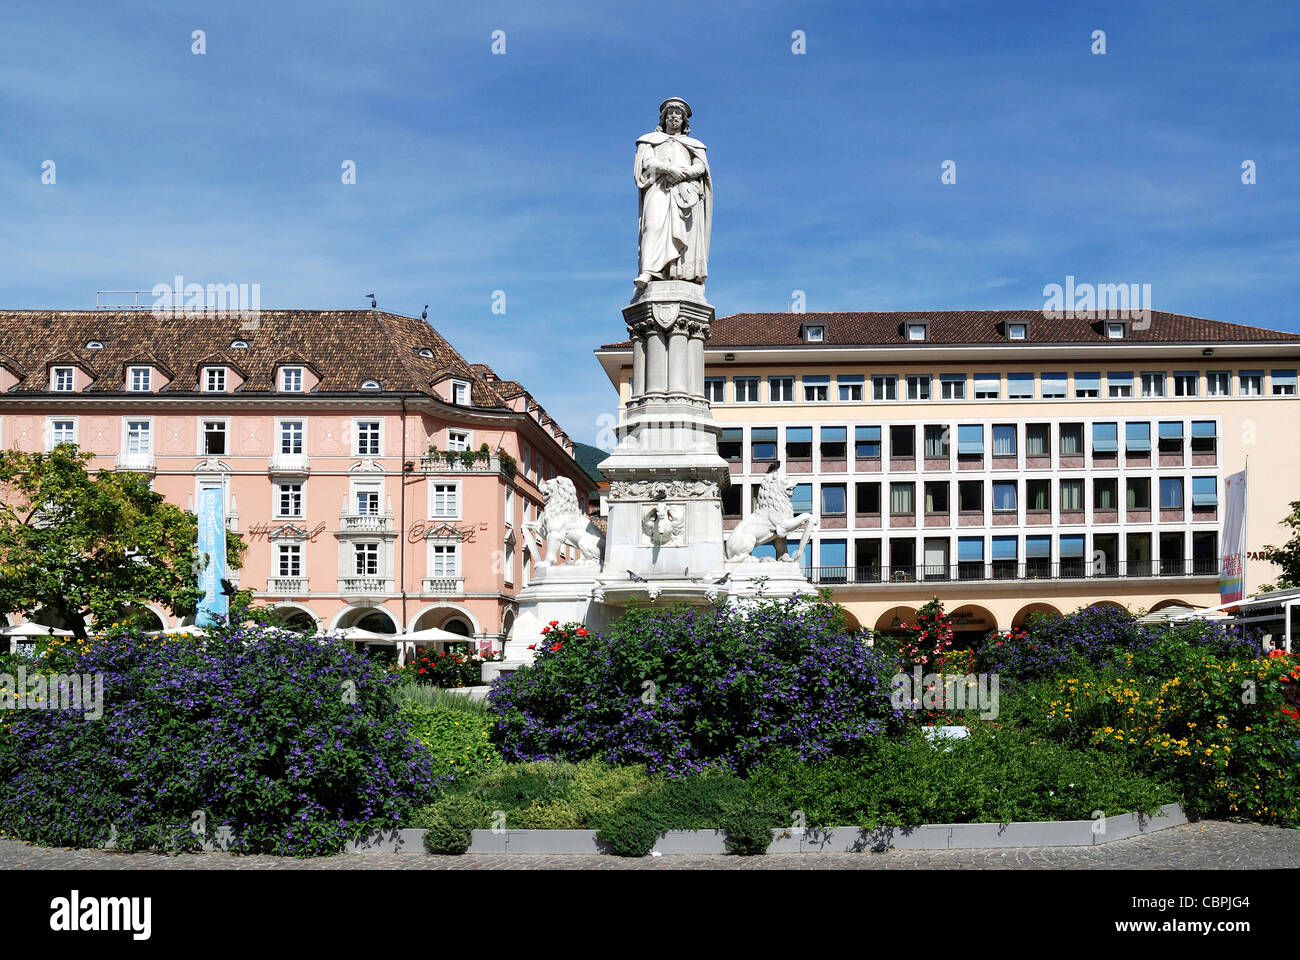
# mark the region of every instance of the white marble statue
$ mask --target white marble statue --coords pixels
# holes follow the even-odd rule
[[[594,565],[600,562],[605,540],[596,527],[580,508],[573,482],[566,477],[556,477],[541,483],[540,488],[545,503],[539,520],[524,523],[524,529],[545,542],[545,558],[538,562],[538,566],[555,564],[561,547],[566,544],[578,550],[581,557],[573,562],[580,565]]]
[[[653,279],[678,279],[703,284],[706,278],[713,204],[712,183],[703,143],[689,136],[691,109],[683,99],[671,98],[661,103],[659,128],[637,139],[634,174],[640,193],[639,248],[639,273],[634,282],[640,290]]]
[[[725,555],[728,560],[746,559],[757,546],[773,542],[778,560],[798,562],[817,524],[815,517],[810,513],[795,515],[790,501],[796,484],[787,478],[782,469],[777,469],[767,474],[761,482],[754,511],[732,530],[725,543]],[[799,548],[793,556],[788,556],[787,541],[789,535],[802,526],[802,532]]]

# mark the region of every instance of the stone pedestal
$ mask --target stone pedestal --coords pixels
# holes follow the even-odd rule
[[[684,281],[651,281],[623,311],[634,354],[633,390],[618,430],[619,446],[598,468],[611,484],[606,500],[608,523],[603,573],[607,582],[622,577],[697,579],[721,576],[723,560],[721,493],[731,481],[728,465],[716,452],[721,429],[714,422],[703,392],[704,348],[714,315],[700,285]]]
[[[631,600],[653,605],[739,603],[761,596],[783,598],[813,591],[798,563],[751,558],[725,560],[721,495],[730,483],[729,465],[716,452],[720,432],[704,394],[704,349],[714,315],[700,284],[676,280],[650,281],[622,311],[633,346],[633,389],[617,432],[619,444],[598,468],[610,484],[604,504],[607,526],[602,567],[567,565],[537,568],[533,582],[518,595],[518,611],[504,661],[485,669],[485,679],[532,660],[528,645],[542,642],[540,630],[551,621],[583,623],[594,632],[608,626]]]

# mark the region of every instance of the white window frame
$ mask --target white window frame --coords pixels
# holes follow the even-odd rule
[[[447,450],[452,451],[463,451],[473,449],[473,431],[465,428],[459,428],[447,427]],[[464,446],[453,446],[453,434],[462,434],[464,437]]]
[[[463,505],[463,493],[461,481],[449,481],[440,480],[429,483],[428,515],[430,519],[462,519]],[[450,487],[453,491],[455,511],[450,512],[437,513],[438,487]]]
[[[933,380],[930,374],[906,374],[907,396],[908,401],[927,401],[933,398],[932,384]]]
[[[201,416],[197,420],[198,443],[197,455],[205,457],[215,456],[220,457],[231,455],[231,445],[232,437],[229,418]],[[206,427],[207,423],[220,423],[226,439],[225,452],[220,454],[207,453],[206,442],[207,434]]]
[[[46,418],[45,442],[46,452],[52,451],[58,444],[55,440],[54,424],[59,423],[70,422],[72,426],[71,435],[73,439],[58,442],[69,442],[75,444],[79,443],[79,427],[78,416],[51,416]]]
[[[227,393],[228,374],[226,366],[208,366],[203,368],[203,393]],[[219,388],[214,388],[214,380],[219,380]]]
[[[382,457],[384,448],[384,421],[383,417],[369,418],[359,418],[353,418],[353,455],[360,457]],[[375,424],[377,428],[375,439],[376,448],[373,452],[363,451],[361,442],[362,438],[361,424],[371,424]]]
[[[769,387],[769,402],[794,402],[794,389],[795,377],[787,375],[777,375],[768,377]],[[779,383],[783,388],[788,387],[788,392],[786,389],[776,390]],[[778,392],[785,395],[778,396]]]
[[[514,585],[514,570],[516,550],[516,543],[508,537],[503,543],[502,557],[503,555],[503,580],[506,585]]]
[[[153,440],[154,432],[154,417],[122,417],[122,440],[121,449],[123,453],[132,454],[154,454]],[[131,431],[129,426],[133,423],[142,423],[146,425],[145,435],[148,441],[147,449],[135,450],[130,450],[130,441]]]
[[[289,456],[305,454],[307,449],[307,419],[295,417],[276,418],[276,428],[273,452],[278,455]],[[284,450],[285,424],[298,423],[301,428],[301,443],[302,449],[296,452]]]
[[[503,488],[504,492],[504,522],[507,527],[513,528],[514,524],[514,508],[515,502],[514,489],[511,485],[505,484]]]
[[[815,343],[825,342],[825,326],[820,324],[806,324],[804,327],[804,342]]]
[[[871,375],[873,402],[891,402],[898,400],[897,383],[897,375]],[[882,397],[882,393],[887,395]]]
[[[739,403],[746,402],[760,402],[760,381],[759,377],[742,376],[733,378],[735,402]],[[742,392],[742,384],[746,386]],[[752,395],[749,394],[752,387]]]
[[[725,403],[725,391],[726,379],[723,377],[706,377],[704,380],[704,396],[707,401],[714,404]]]
[[[353,479],[350,485],[349,496],[349,510],[352,515],[359,516],[382,516],[385,510],[384,493],[384,484],[382,480],[362,479]],[[359,498],[362,493],[373,495],[375,507],[373,512],[362,512]]]
[[[1013,322],[1007,324],[1007,338],[1010,340],[1026,340],[1028,333],[1028,323]]]
[[[301,540],[292,542],[277,542],[273,544],[274,552],[272,577],[279,578],[302,578],[305,567],[304,544]],[[285,560],[291,556],[297,569],[296,572],[285,572]]]
[[[940,380],[941,396],[943,400],[953,401],[966,399],[966,388],[967,380],[944,380],[941,376]]]
[[[1125,333],[1125,324],[1121,322],[1106,322],[1106,339],[1124,339]]]
[[[905,326],[904,332],[906,340],[910,342],[921,342],[929,340],[928,331],[928,323],[907,322]]]
[[[292,481],[278,481],[272,485],[272,515],[274,519],[293,520],[305,519],[307,512],[306,502],[307,486],[305,482],[300,480]],[[287,514],[282,512],[282,488],[298,486],[298,503],[300,512],[296,514]]]
[[[468,381],[452,379],[450,382],[449,392],[450,402],[456,405],[466,406],[470,405],[470,385]]]
[[[305,381],[304,368],[300,366],[287,365],[280,368],[280,393],[305,393]]]
[[[51,369],[51,392],[75,392],[75,368],[71,366],[56,366]],[[61,385],[64,381],[66,375],[66,387]]]
[[[829,401],[829,383],[802,383],[803,391],[803,401],[809,403],[824,403]]]
[[[349,576],[361,578],[382,578],[386,576],[384,571],[382,542],[367,540],[353,542],[351,551],[352,559]],[[372,551],[374,556],[374,571],[360,569],[362,557],[368,557]]]
[[[127,387],[127,392],[152,392],[152,366],[132,366],[128,368]]]
[[[1141,398],[1163,398],[1167,397],[1166,388],[1167,375],[1163,372],[1141,372]],[[1158,383],[1159,393],[1153,390]]]
[[[452,579],[461,577],[461,544],[459,540],[445,539],[433,539],[428,542],[428,552],[426,558],[426,575],[431,578],[440,579]],[[437,556],[451,557],[451,573],[445,570],[439,571],[435,562]]]
[[[1246,396],[1259,397],[1264,396],[1264,374],[1248,374],[1238,371],[1238,396]],[[1251,391],[1246,390],[1248,380],[1259,389]]]
[[[1227,396],[1232,396],[1232,387],[1233,381],[1232,370],[1215,370],[1205,372],[1207,392],[1206,397]]]
[[[1199,396],[1199,374],[1191,371],[1174,371],[1171,376],[1172,396],[1177,397],[1188,397],[1195,398]],[[1180,383],[1185,384],[1190,380],[1190,392],[1179,393]]]

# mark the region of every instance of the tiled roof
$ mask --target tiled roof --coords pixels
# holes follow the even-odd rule
[[[808,323],[825,325],[825,339],[814,346],[923,346],[927,343],[946,345],[981,345],[1009,343],[1004,326],[1007,322],[1028,322],[1028,342],[1042,344],[1086,344],[1107,342],[1104,321],[1081,319],[1046,319],[1041,310],[988,310],[980,311],[914,311],[798,313],[741,313],[714,319],[709,347],[804,346],[800,329]],[[1145,343],[1257,342],[1300,341],[1300,335],[1152,310],[1149,327],[1129,330],[1124,342]],[[905,323],[929,322],[929,337],[924,343],[906,340]],[[630,347],[630,340],[603,345],[609,349]]]
[[[47,366],[54,362],[79,362],[95,375],[87,394],[123,391],[126,363],[150,361],[175,375],[164,391],[169,394],[196,391],[200,365],[227,361],[245,376],[240,393],[272,392],[275,366],[288,362],[303,362],[321,375],[318,392],[357,392],[365,379],[377,379],[386,392],[427,392],[438,373],[462,376],[471,383],[473,406],[505,408],[507,398],[472,365],[424,321],[376,310],[261,310],[256,320],[245,320],[237,313],[153,313],[149,311],[52,311],[0,310],[0,356],[9,356],[27,374],[14,389],[15,394],[47,390]],[[86,350],[87,342],[102,341],[103,349]],[[247,350],[230,347],[235,340],[246,341]],[[420,357],[421,349],[430,350],[432,357]]]

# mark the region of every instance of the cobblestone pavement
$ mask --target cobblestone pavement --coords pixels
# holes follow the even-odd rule
[[[893,851],[879,854],[869,853],[784,854],[753,857],[678,855],[632,859],[611,856],[541,855],[486,855],[436,856],[424,854],[365,854],[306,859],[212,853],[169,856],[143,853],[127,854],[104,851],[37,847],[13,840],[0,840],[0,870],[31,869],[124,870],[261,869],[392,869],[409,870],[598,869],[602,870],[747,869],[1171,869],[1300,869],[1300,830],[1240,823],[1209,821],[1164,830],[1148,836],[1116,841],[1096,847],[1010,848],[991,850]]]

